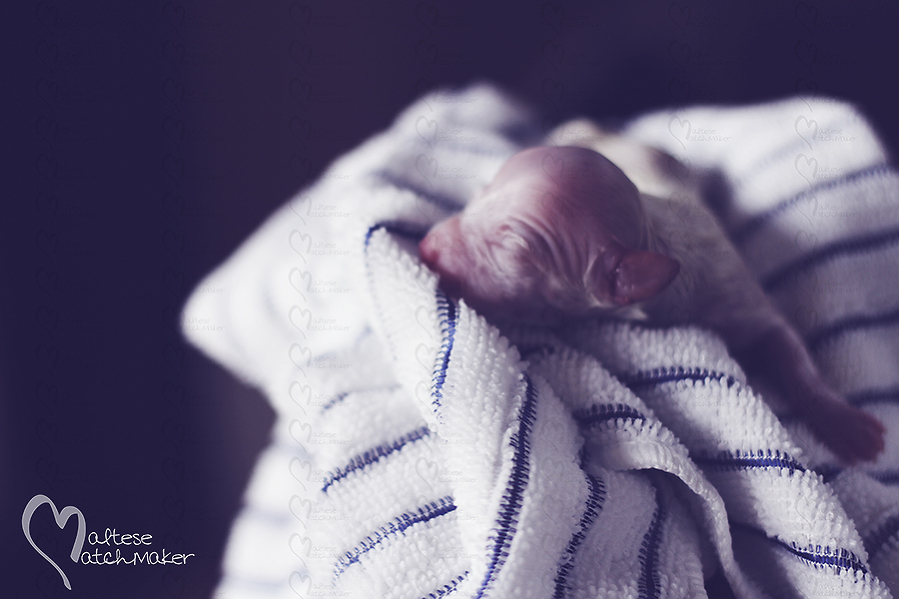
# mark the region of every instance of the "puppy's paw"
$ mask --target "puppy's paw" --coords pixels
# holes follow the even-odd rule
[[[850,466],[861,460],[874,461],[884,448],[885,427],[878,419],[864,411],[844,403],[840,403],[820,410],[812,423],[815,431],[824,443],[839,457]]]

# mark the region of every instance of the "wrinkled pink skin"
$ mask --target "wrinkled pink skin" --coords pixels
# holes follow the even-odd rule
[[[679,264],[665,255],[648,251],[645,220],[637,189],[617,167],[595,151],[576,147],[549,148],[539,147],[523,151],[507,161],[491,183],[474,198],[464,212],[436,225],[419,245],[421,259],[440,276],[441,287],[453,297],[462,297],[480,312],[495,319],[535,323],[550,323],[604,313],[653,297],[677,275]]]
[[[598,152],[580,147],[535,147],[516,154],[501,168],[494,180],[477,194],[463,212],[436,225],[418,246],[423,262],[440,276],[440,287],[453,298],[462,298],[485,316],[500,321],[550,325],[586,317],[612,315],[633,304],[655,300],[677,275],[682,266],[675,260],[651,249],[653,243],[639,192],[623,172]],[[740,327],[709,324],[741,317],[738,301],[705,309],[705,325],[718,329],[731,349],[747,370],[761,371],[778,385],[799,415],[809,423],[819,438],[847,463],[874,459],[883,449],[885,428],[876,418],[848,404],[823,381],[798,334],[771,307],[770,324],[749,340]],[[717,288],[734,288],[737,295],[755,283],[736,274]]]

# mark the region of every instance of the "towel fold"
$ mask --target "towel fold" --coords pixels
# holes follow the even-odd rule
[[[876,463],[842,470],[802,423],[780,410],[775,391],[759,393],[713,333],[690,327],[659,330],[632,323],[592,322],[555,330],[494,327],[463,302],[447,299],[417,256],[417,243],[432,225],[456,211],[516,152],[542,139],[528,108],[488,84],[457,91],[437,91],[407,108],[389,129],[336,161],[320,180],[278,211],[190,297],[184,316],[188,339],[266,394],[279,414],[271,443],[260,459],[229,544],[217,597],[693,597],[706,597],[704,583],[719,567],[738,597],[888,597],[899,593],[899,367],[899,300],[894,292],[899,253],[899,180],[865,120],[850,105],[815,97],[743,108],[702,107],[650,114],[629,124],[624,133],[672,153],[698,174],[717,173],[728,192],[712,198],[716,210],[752,270],[805,338],[832,384],[887,425],[887,449]]]

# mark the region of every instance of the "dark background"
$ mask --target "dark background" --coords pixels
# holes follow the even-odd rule
[[[4,111],[4,179],[14,181],[0,212],[0,397],[3,582],[18,597],[208,598],[215,586],[224,542],[256,456],[266,442],[274,417],[264,399],[184,343],[177,327],[179,308],[202,276],[224,260],[263,219],[337,156],[388,124],[400,109],[436,84],[462,84],[481,77],[504,83],[543,109],[547,124],[578,114],[623,118],[654,107],[701,102],[742,103],[816,92],[858,102],[894,152],[899,145],[896,72],[898,11],[896,2],[744,2],[731,5],[706,1],[593,3],[563,0],[526,0],[504,4],[469,1],[194,1],[179,2],[20,2],[5,16],[4,89],[13,106]],[[57,573],[26,543],[20,522],[27,500],[40,493],[84,512],[90,532],[110,528],[153,535],[153,549],[196,553],[186,566],[77,566],[66,560],[75,524],[60,532],[43,507],[30,528],[39,546],[63,566],[75,589],[66,592]]]

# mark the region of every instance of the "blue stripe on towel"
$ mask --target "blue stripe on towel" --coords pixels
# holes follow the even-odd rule
[[[659,490],[656,486],[655,491],[656,508],[649,527],[643,538],[639,552],[640,572],[638,583],[638,591],[640,599],[658,599],[660,591],[660,584],[658,570],[658,556],[661,540],[661,527],[666,514]]]
[[[885,485],[894,485],[899,483],[899,470],[865,471],[865,475]],[[821,475],[825,482],[831,481],[844,471],[844,468],[831,464],[823,464],[818,467],[814,471]]]
[[[869,472],[865,473],[885,485],[894,485],[899,483],[899,471],[895,470],[889,470],[891,471]]]
[[[899,242],[899,229],[892,229],[871,235],[842,240],[830,243],[820,248],[798,260],[789,263],[762,277],[761,281],[764,289],[769,292],[789,281],[792,276],[804,270],[818,266],[836,258],[847,256],[852,254],[869,252],[889,247]]]
[[[239,517],[244,518],[251,518],[255,520],[260,521],[265,525],[275,526],[280,528],[284,526],[289,520],[287,513],[283,511],[272,510],[260,505],[249,504],[245,506],[241,512]]]
[[[354,472],[362,469],[398,451],[407,445],[418,441],[430,435],[430,430],[426,425],[400,437],[391,443],[377,446],[355,457],[344,467],[329,473],[322,488],[324,493],[330,486]]]
[[[420,225],[403,221],[382,221],[371,226],[367,229],[364,241],[365,249],[367,251],[371,236],[377,230],[382,228],[388,231],[389,233],[398,235],[402,237],[419,241],[427,234],[429,229]]]
[[[360,561],[362,556],[389,539],[405,533],[407,529],[417,524],[427,522],[445,515],[454,511],[456,507],[451,496],[446,496],[420,507],[415,510],[404,513],[385,525],[380,527],[364,539],[353,549],[347,552],[339,559],[334,568],[335,578],[343,574],[349,566]]]
[[[551,355],[555,353],[555,347],[549,344],[543,343],[545,344],[518,344],[517,347],[521,357],[525,359],[538,352],[543,355]]]
[[[782,167],[786,158],[795,157],[808,149],[808,142],[800,136],[795,136],[771,149],[755,162],[740,168],[742,175],[735,177],[735,186],[743,186],[746,180],[758,178],[763,173],[759,172],[771,166]],[[825,123],[827,127],[833,129],[841,129],[846,126],[854,126],[856,115],[851,117],[841,116]]]
[[[825,483],[829,483],[839,475],[844,469],[833,464],[821,464],[813,469],[813,471],[820,475]]]
[[[420,186],[387,171],[381,170],[372,174],[375,178],[398,189],[406,190],[423,199],[433,205],[448,212],[456,212],[464,208],[463,204],[453,197],[424,189]]]
[[[483,144],[483,138],[473,139],[470,141],[464,140],[460,142],[447,139],[435,139],[433,143],[420,136],[416,138],[412,138],[412,142],[419,146],[427,146],[430,148],[437,146],[443,151],[449,151],[461,153],[472,154],[484,157],[511,157],[512,153],[506,146],[495,146],[493,147]],[[519,125],[513,129],[501,131],[506,137],[513,138],[518,133],[524,132],[523,125]],[[528,125],[528,130],[537,128]],[[474,134],[474,129],[469,133]]]
[[[899,534],[899,514],[894,514],[867,536],[864,540],[864,544],[869,556],[869,561],[873,559],[876,554],[879,553],[890,540],[895,540]]]
[[[460,583],[468,576],[469,572],[465,571],[463,574],[457,577],[442,587],[422,598],[423,599],[439,599],[448,595],[456,591],[459,583]]]
[[[771,220],[803,200],[814,197],[817,193],[862,180],[892,172],[889,164],[883,163],[861,169],[837,178],[827,180],[779,203],[758,215],[750,219],[743,225],[735,230],[731,236],[733,241],[739,245],[745,244],[747,238],[756,233]]]
[[[510,444],[514,451],[512,458],[512,469],[507,487],[501,502],[495,533],[491,535],[492,544],[487,571],[475,597],[481,599],[495,581],[503,564],[508,556],[512,540],[516,532],[517,519],[522,506],[524,492],[529,481],[530,435],[536,416],[536,392],[529,377],[525,374],[526,396],[518,415],[519,427],[510,440]]]
[[[321,406],[320,413],[323,414],[345,401],[348,396],[359,393],[359,391],[349,391],[333,396],[331,399]],[[363,390],[366,393],[393,391],[401,389],[401,385],[396,384],[377,387]]]
[[[454,302],[438,289],[436,297],[437,311],[442,337],[441,347],[438,356],[438,364],[432,378],[433,389],[432,396],[435,408],[440,408],[443,397],[443,388],[454,342],[454,338],[458,322],[458,312]]]
[[[230,574],[226,573],[219,582],[219,587],[226,586],[248,587],[253,589],[258,593],[262,592],[273,594],[286,584],[284,580],[270,580],[247,577],[237,574]],[[230,593],[224,593],[225,597]]]
[[[738,450],[734,452],[722,451],[716,456],[691,455],[691,459],[702,467],[732,470],[744,470],[760,468],[786,468],[792,471],[806,472],[806,468],[785,452],[767,449],[743,454]]]
[[[641,420],[645,420],[645,415],[632,407],[619,403],[614,404],[594,404],[585,409],[578,410],[571,414],[580,426],[590,427],[600,423],[618,419]]]
[[[806,341],[810,350],[815,352],[822,345],[846,333],[864,329],[899,325],[899,308],[891,311],[873,315],[857,315],[845,317],[837,320],[828,325],[820,328],[808,335]]]
[[[603,483],[590,474],[585,474],[590,490],[578,528],[570,540],[561,559],[555,580],[555,589],[553,599],[562,599],[570,589],[567,580],[574,567],[577,552],[585,539],[589,530],[602,508],[605,498],[605,489]]]
[[[857,407],[864,405],[875,403],[891,403],[899,401],[899,387],[891,387],[889,388],[870,389],[852,392],[846,395],[847,402]]]
[[[350,393],[346,392],[337,395],[332,398],[321,407],[320,412],[322,414],[336,406],[338,404],[343,402]]]
[[[661,385],[666,383],[686,380],[701,381],[708,379],[723,380],[728,388],[736,384],[736,380],[733,376],[703,368],[699,368],[676,366],[678,367],[657,368],[650,371],[643,371],[619,377],[625,385],[632,388]]]
[[[853,570],[864,573],[868,572],[861,559],[852,552],[842,548],[834,550],[827,546],[822,549],[820,545],[814,546],[800,547],[797,543],[793,542],[788,543],[779,539],[768,536],[766,532],[748,524],[736,522],[730,522],[731,531],[740,531],[751,534],[785,549],[802,560],[815,566],[830,566],[839,569]]]

